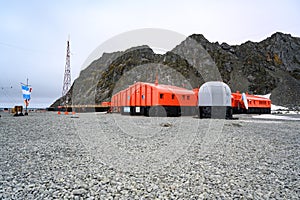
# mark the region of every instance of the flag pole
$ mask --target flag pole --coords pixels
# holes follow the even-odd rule
[[[27,104],[28,100],[26,98],[25,103],[25,115],[28,115],[27,108],[27,106],[28,102]],[[28,88],[28,79],[27,77],[26,85]]]
[[[26,99],[24,100],[25,102],[25,115],[28,115],[27,107],[28,105],[28,100],[30,99]],[[29,82],[29,81],[28,77],[26,80],[26,84],[25,84],[21,82],[21,85],[23,85],[27,87],[28,88],[30,86],[28,82]]]

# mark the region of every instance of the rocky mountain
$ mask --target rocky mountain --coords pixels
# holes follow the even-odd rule
[[[190,36],[171,51],[163,55],[154,53],[152,49],[147,46],[134,47],[123,52],[105,53],[81,72],[79,77],[74,82],[69,92],[73,104],[98,104],[104,101],[110,101],[110,97],[115,93],[123,89],[137,81],[154,82],[158,75],[159,83],[175,85],[191,89],[199,86],[206,81],[217,80],[222,80],[230,86],[233,92],[237,90],[257,94],[266,94],[271,93],[271,99],[275,105],[291,106],[300,105],[300,38],[293,37],[289,34],[275,33],[270,37],[260,42],[253,42],[249,41],[239,45],[231,45],[224,43],[220,44],[217,42],[211,43],[202,34],[194,34]],[[52,106],[56,106],[65,99],[58,99]]]

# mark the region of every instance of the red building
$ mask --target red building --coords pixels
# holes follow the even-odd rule
[[[188,115],[192,115],[196,114],[197,94],[192,90],[187,89],[174,86],[141,82],[138,82],[119,92],[112,96],[111,104],[113,112],[119,112],[122,114],[138,115],[153,116],[173,116]]]
[[[251,95],[247,93],[245,95],[245,100],[242,99],[242,95],[243,96],[240,92],[237,91],[236,93],[232,93],[232,105],[233,113],[236,114],[246,113],[251,114],[270,114],[271,112],[271,100],[267,98],[260,97],[255,95]],[[249,105],[245,105],[244,101],[247,101],[247,103],[245,103]]]
[[[170,116],[193,115],[200,114],[201,119],[206,117],[210,118],[214,116],[210,112],[216,113],[231,119],[233,113],[234,114],[246,113],[251,114],[267,114],[271,113],[271,100],[269,99],[253,95],[238,93],[240,92],[231,93],[230,88],[225,83],[219,82],[209,82],[202,85],[199,90],[198,88],[191,90],[174,86],[155,83],[138,82],[113,95],[111,101],[111,108],[112,112],[119,112],[122,114],[138,115],[153,116]],[[227,89],[225,90],[219,91],[219,87]],[[109,102],[104,102],[108,105],[109,105]],[[203,90],[207,87],[207,91]]]

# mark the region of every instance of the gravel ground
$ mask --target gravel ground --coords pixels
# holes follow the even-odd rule
[[[300,199],[300,159],[299,155],[300,139],[300,122],[296,120],[254,119],[247,115],[240,115],[238,120],[222,120],[198,119],[191,117],[169,118],[152,118],[132,116],[122,116],[118,114],[87,113],[79,114],[77,118],[49,113],[31,113],[26,117],[14,117],[5,113],[1,113],[0,124],[1,148],[0,165],[0,199]]]

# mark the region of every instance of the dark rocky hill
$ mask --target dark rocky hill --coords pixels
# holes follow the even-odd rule
[[[117,92],[138,81],[154,82],[157,74],[160,83],[176,85],[181,87],[192,88],[199,87],[203,82],[213,80],[222,80],[230,86],[233,92],[237,90],[257,94],[265,94],[272,93],[271,98],[274,104],[288,106],[300,105],[300,38],[293,37],[289,34],[275,33],[270,37],[260,42],[253,42],[249,41],[239,45],[231,45],[224,43],[211,43],[202,34],[195,34],[190,36],[171,51],[163,55],[156,54],[148,46],[134,47],[123,52],[105,53],[81,72],[79,77],[74,82],[70,90],[71,98],[73,104],[98,104],[104,101],[109,101],[112,94]],[[51,106],[57,106],[63,100],[59,99]]]

